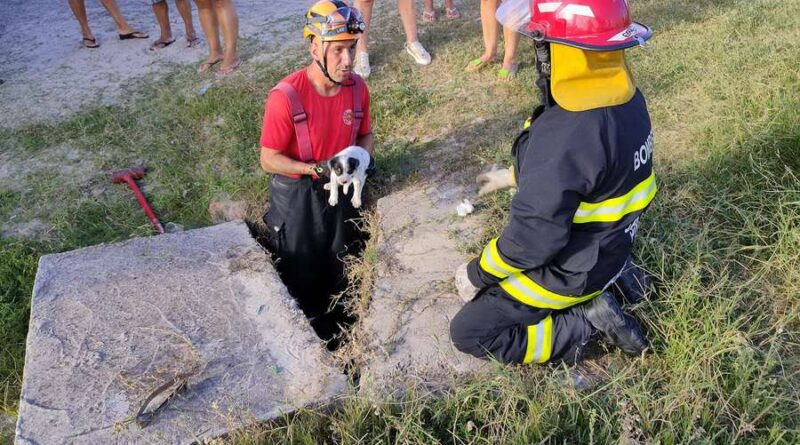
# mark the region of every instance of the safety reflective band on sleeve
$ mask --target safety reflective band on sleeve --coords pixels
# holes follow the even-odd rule
[[[539,363],[545,363],[550,359],[552,346],[552,317],[548,315],[547,317],[537,324],[528,326],[527,335],[527,341],[526,352],[523,363],[527,364],[532,362]]]
[[[651,202],[657,191],[654,172],[649,177],[637,185],[629,192],[624,195],[597,203],[589,203],[581,202],[573,218],[573,223],[608,222],[618,221],[628,214],[645,208]]]
[[[504,278],[514,273],[522,271],[522,269],[511,266],[502,259],[497,247],[497,238],[490,241],[483,251],[479,264],[484,271],[498,278]]]
[[[561,310],[586,301],[591,299],[602,293],[602,290],[583,296],[572,297],[557,294],[546,289],[539,285],[529,278],[523,273],[515,273],[504,280],[500,283],[500,287],[514,298],[525,304],[538,308],[544,308]]]

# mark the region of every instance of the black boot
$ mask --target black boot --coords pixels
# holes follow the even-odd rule
[[[631,316],[624,313],[611,293],[606,291],[585,304],[585,316],[594,328],[603,333],[608,341],[615,346],[619,347],[625,353],[631,355],[638,355],[648,347],[648,343],[643,334],[636,320]]]
[[[652,291],[651,283],[649,279],[642,269],[634,265],[629,258],[625,264],[621,273],[614,283],[612,287],[616,295],[620,296],[627,302],[631,304],[636,304],[642,301],[647,293]]]

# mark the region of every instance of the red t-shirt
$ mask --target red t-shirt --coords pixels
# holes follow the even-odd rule
[[[341,87],[339,92],[331,97],[321,96],[313,87],[304,68],[282,79],[294,87],[306,112],[311,142],[313,162],[318,162],[326,160],[350,145],[353,122],[353,87]],[[281,91],[270,91],[266,102],[260,144],[263,147],[279,151],[284,155],[296,160],[301,160],[291,112],[292,108],[288,97]],[[358,79],[363,85],[362,102],[363,118],[357,135],[362,136],[372,133],[369,105],[369,93],[365,82]]]

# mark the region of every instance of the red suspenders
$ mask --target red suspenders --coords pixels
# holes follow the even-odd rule
[[[308,162],[313,159],[312,155],[311,142],[307,119],[308,119],[296,90],[288,83],[281,81],[272,89],[283,92],[290,101],[292,110],[291,112],[300,153],[301,161]],[[352,92],[353,94],[353,121],[350,141],[350,145],[354,145],[364,116],[362,107],[363,85],[361,77],[353,76],[354,83]]]

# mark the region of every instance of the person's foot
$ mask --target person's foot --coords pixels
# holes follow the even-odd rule
[[[437,18],[437,14],[435,10],[425,10],[422,14],[422,22],[424,23],[428,23],[428,24],[436,22]]]
[[[652,290],[651,281],[642,269],[633,264],[630,257],[623,267],[622,271],[612,287],[615,294],[621,297],[628,303],[632,304],[636,304],[642,301],[647,293]]]
[[[133,30],[131,30],[124,32],[119,32],[119,40],[140,39],[146,39],[150,36],[146,33]]]
[[[585,304],[585,316],[592,326],[605,336],[608,342],[630,355],[639,355],[648,347],[648,343],[644,336],[638,323],[633,317],[624,313],[611,293],[606,291]]]
[[[512,63],[508,64],[504,63],[500,70],[499,70],[497,74],[498,80],[506,82],[510,81],[516,78],[519,67],[519,63]]]
[[[405,45],[405,49],[408,54],[412,56],[417,64],[422,65],[429,65],[431,62],[431,56],[424,48],[418,40],[413,42],[407,42]]]
[[[451,20],[459,19],[462,16],[460,12],[455,5],[451,8],[447,8],[445,9],[446,13],[446,17]]]
[[[149,49],[152,51],[155,51],[163,49],[175,42],[175,39],[170,37],[166,39],[162,38],[157,40],[152,43]]]
[[[202,74],[206,72],[215,65],[223,60],[223,56],[209,56],[207,59],[200,63],[197,70],[198,74]]]
[[[465,72],[476,72],[482,69],[488,65],[495,62],[495,58],[494,55],[489,55],[485,54],[480,57],[472,60],[471,60],[465,68]]]
[[[224,63],[220,67],[216,74],[217,77],[220,78],[226,77],[232,74],[240,67],[241,63],[241,59],[237,59],[229,64]]]
[[[353,69],[354,72],[363,78],[368,78],[371,73],[371,68],[369,60],[369,54],[366,52],[357,52],[355,58]]]
[[[81,42],[84,47],[89,48],[98,48],[100,45],[97,43],[96,38],[92,37],[94,36],[88,37],[84,36]]]
[[[187,45],[185,45],[189,48],[192,48],[197,46],[201,43],[201,39],[195,35],[187,35],[186,37]]]

